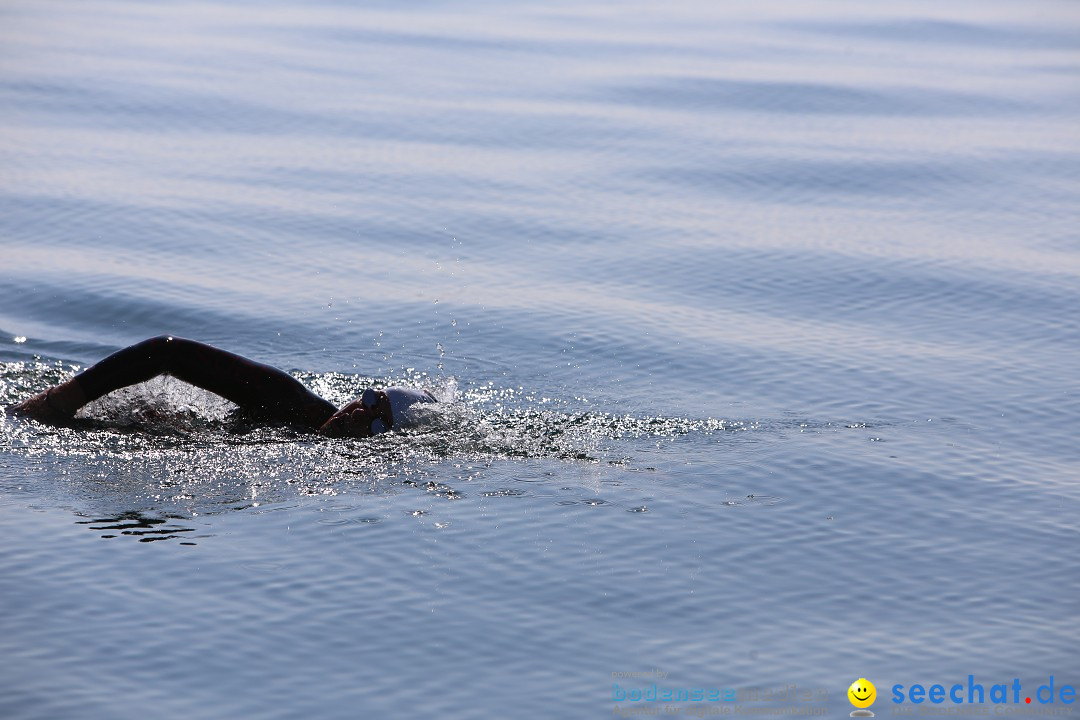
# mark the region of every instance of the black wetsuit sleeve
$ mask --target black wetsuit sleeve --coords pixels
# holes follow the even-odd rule
[[[278,369],[205,344],[182,338],[159,336],[118,351],[74,377],[87,397],[87,401],[92,401],[116,389],[145,381],[161,374],[166,374],[224,397],[260,419],[318,427],[335,412],[335,406],[313,393],[290,375]]]

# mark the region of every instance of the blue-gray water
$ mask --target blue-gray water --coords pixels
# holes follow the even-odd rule
[[[107,398],[78,429],[54,429],[0,414],[0,716],[5,718],[606,717],[644,707],[694,713],[807,709],[802,699],[653,704],[618,702],[616,689],[655,683],[612,675],[662,671],[664,687],[827,690],[813,710],[846,717],[848,685],[863,676],[878,685],[877,715],[892,715],[891,686],[963,682],[1080,685],[1080,454],[1077,449],[1080,306],[1080,6],[1073,2],[723,3],[702,2],[142,3],[8,2],[0,10],[0,403],[12,403],[129,344],[164,332],[200,339],[287,369],[336,402],[375,381],[432,387],[447,403],[439,423],[407,434],[354,442],[230,425],[226,403],[166,379]]]

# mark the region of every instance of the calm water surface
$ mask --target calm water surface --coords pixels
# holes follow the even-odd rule
[[[1080,455],[1076,448],[1080,330],[1080,10],[1074,2],[710,3],[143,3],[8,2],[0,10],[0,403],[14,402],[129,344],[163,332],[197,338],[284,368],[337,403],[374,382],[430,387],[446,402],[433,425],[370,441],[338,441],[233,423],[227,403],[166,378],[112,395],[86,409],[77,429],[54,429],[0,413],[0,713],[4,718],[605,717],[666,704],[618,701],[618,690],[646,687],[735,689],[742,702],[670,703],[681,714],[792,710],[847,717],[846,687],[862,676],[878,685],[877,715],[892,714],[891,686],[963,682],[1080,685]],[[791,687],[829,693],[827,701],[769,696]]]

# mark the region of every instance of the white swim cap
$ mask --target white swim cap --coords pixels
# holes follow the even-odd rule
[[[369,388],[364,390],[361,397],[361,404],[366,408],[373,408],[378,404],[379,400],[378,392],[373,389]]]

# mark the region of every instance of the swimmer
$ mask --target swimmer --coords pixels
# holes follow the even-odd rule
[[[71,420],[81,407],[114,390],[139,383],[164,374],[212,392],[234,403],[256,420],[302,426],[331,437],[367,437],[396,428],[407,426],[416,420],[414,405],[437,402],[429,391],[395,387],[380,390],[368,389],[358,398],[340,408],[312,392],[296,379],[284,371],[196,341],[167,336],[159,336],[118,351],[68,380],[12,407],[14,412],[51,424],[63,424]]]

